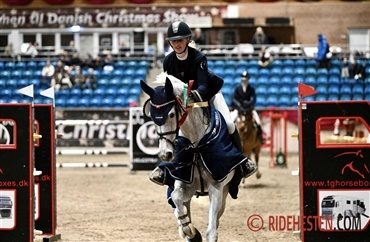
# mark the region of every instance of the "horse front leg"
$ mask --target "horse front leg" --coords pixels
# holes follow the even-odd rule
[[[191,223],[191,219],[190,202],[192,197],[195,193],[195,189],[189,185],[186,184],[180,181],[176,180],[175,183],[174,190],[171,195],[172,200],[176,207],[174,210],[175,217],[177,218],[179,227],[179,234],[181,238],[189,237],[190,239],[194,238],[197,232],[193,225]]]
[[[226,204],[226,200],[228,193],[229,190],[227,185],[225,186],[213,187],[215,186],[210,185],[208,189],[209,189],[209,197],[210,201],[209,214],[209,221],[207,230],[206,234],[207,242],[216,242],[218,239],[218,232],[217,230],[219,226],[219,220],[224,212]]]

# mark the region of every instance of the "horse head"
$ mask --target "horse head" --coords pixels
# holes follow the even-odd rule
[[[177,137],[181,125],[186,116],[187,112],[184,106],[183,101],[180,97],[183,91],[184,83],[172,76],[160,74],[155,83],[160,84],[158,87],[153,88],[143,81],[140,82],[142,90],[150,97],[144,105],[144,114],[150,117],[156,125],[159,138],[159,157],[164,161],[171,161],[174,157],[174,143]]]

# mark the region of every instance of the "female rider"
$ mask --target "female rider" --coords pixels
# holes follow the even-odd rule
[[[205,55],[195,48],[189,46],[192,34],[191,30],[185,22],[178,21],[173,23],[168,27],[166,39],[173,50],[172,52],[165,56],[163,63],[163,70],[169,74],[179,79],[185,83],[189,83],[189,80],[194,80],[191,93],[192,96],[200,101],[210,101],[214,106],[223,116],[226,122],[231,139],[234,145],[241,151],[241,143],[240,138],[232,119],[227,105],[220,90],[223,83],[222,79],[208,70],[207,59]],[[161,170],[158,175],[154,175],[159,169],[155,169],[150,177],[153,182],[162,185],[164,184],[165,174]],[[256,170],[247,163],[242,169],[245,177],[249,176]]]

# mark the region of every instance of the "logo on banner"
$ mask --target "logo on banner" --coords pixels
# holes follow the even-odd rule
[[[136,137],[136,142],[141,151],[142,151],[146,154],[151,155],[157,155],[159,151],[158,145],[157,147],[153,146],[156,145],[157,135],[156,129],[155,125],[153,121],[148,121],[140,126],[138,130],[135,139]],[[145,144],[142,142],[146,140]]]

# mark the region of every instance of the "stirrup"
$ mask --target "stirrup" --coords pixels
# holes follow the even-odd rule
[[[162,185],[161,186],[165,185],[165,173],[158,167],[157,167],[150,173],[149,180],[158,185]]]
[[[243,178],[247,178],[252,175],[257,171],[257,166],[254,162],[249,159],[248,159],[245,165],[242,165],[242,170]]]

